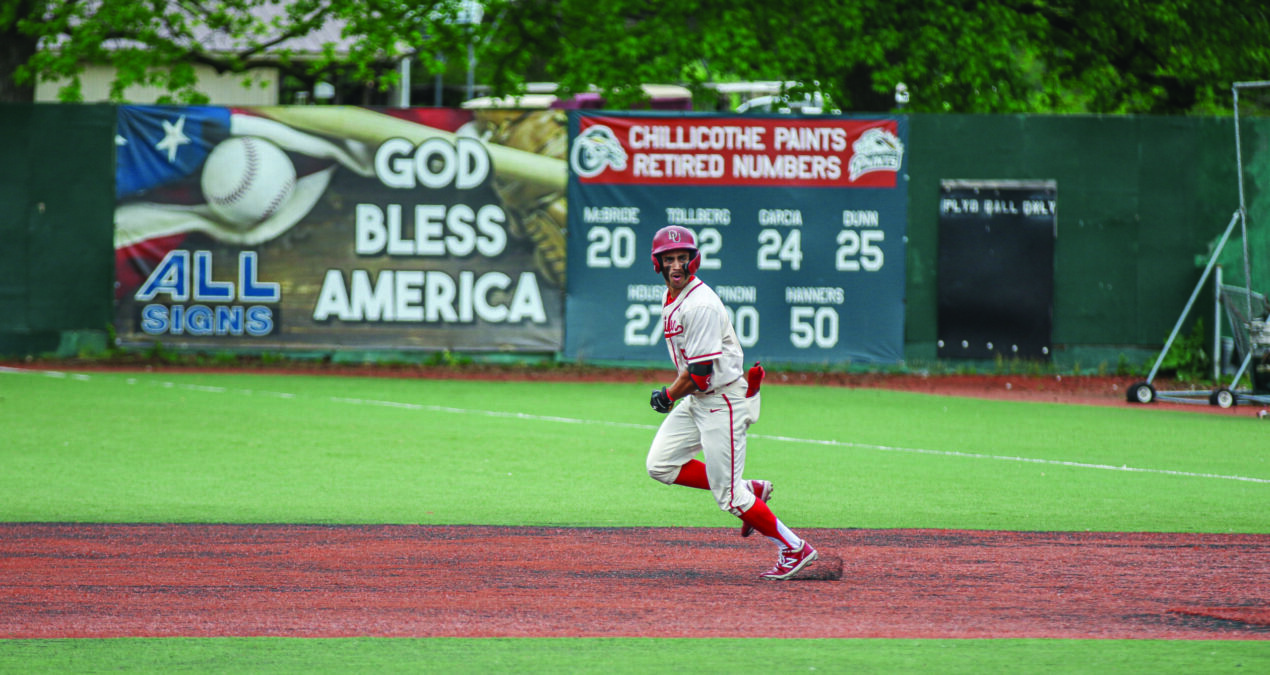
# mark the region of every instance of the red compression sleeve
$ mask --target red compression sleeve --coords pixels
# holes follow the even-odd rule
[[[699,460],[693,459],[682,466],[679,473],[674,482],[675,484],[690,487],[702,489],[708,489],[710,488],[704,463]]]
[[[783,541],[779,533],[776,517],[762,500],[755,500],[754,506],[741,514],[740,519],[765,536]]]

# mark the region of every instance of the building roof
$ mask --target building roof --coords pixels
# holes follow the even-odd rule
[[[268,59],[270,54],[280,54],[286,52],[298,57],[317,56],[324,53],[328,44],[338,54],[347,54],[357,38],[343,35],[347,24],[344,20],[330,16],[320,27],[300,36],[289,38],[264,50],[262,58]],[[231,35],[225,31],[210,29],[202,22],[192,17],[189,23],[191,30],[190,42],[201,44],[207,52],[227,54],[245,51],[252,48],[252,42],[267,42],[280,34],[275,30],[272,34],[267,31],[249,38]],[[251,8],[251,13],[261,27],[273,27],[276,23],[284,21],[288,15],[287,4],[283,2],[258,5]],[[144,47],[143,43],[128,38],[118,38],[103,41],[102,48],[108,51]],[[66,38],[62,37],[43,42],[42,48],[56,50]],[[161,26],[154,32],[166,39],[172,39],[172,32]]]
[[[328,18],[321,27],[303,35],[285,40],[267,49],[265,53],[278,53],[286,51],[299,55],[320,55],[329,43],[337,53],[347,53],[356,39],[342,35],[347,23],[339,18]],[[214,31],[200,25],[195,32],[195,40],[204,45],[208,51],[227,53],[239,52],[250,48],[252,40],[233,36],[218,30]],[[287,18],[287,9],[285,4],[269,4],[254,7],[251,12],[262,24],[267,26]],[[277,35],[256,36],[255,39],[265,41]]]

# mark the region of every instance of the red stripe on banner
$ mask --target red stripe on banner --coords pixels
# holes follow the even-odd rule
[[[765,118],[751,119],[712,117],[679,118],[586,116],[579,120],[579,131],[571,157],[578,180],[585,184],[645,184],[895,188],[905,149],[898,135],[898,122],[895,118],[814,120]]]

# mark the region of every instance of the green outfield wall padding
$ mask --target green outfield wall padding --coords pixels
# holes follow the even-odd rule
[[[1249,263],[1253,290],[1270,296],[1270,229],[1267,225],[1270,221],[1270,119],[1254,118],[1241,120],[1241,137],[1243,149],[1245,196],[1245,205],[1247,210]],[[1223,267],[1223,283],[1234,285],[1245,285],[1242,244],[1236,240],[1228,244],[1218,261]],[[1215,246],[1217,242],[1215,237],[1211,243]]]
[[[933,354],[936,329],[938,202],[941,179],[1054,179],[1057,183],[1058,214],[1055,259],[1053,339],[1059,348],[1098,347],[1160,349],[1200,277],[1209,251],[1239,205],[1233,122],[1230,118],[1116,116],[1012,116],[914,115],[908,152],[910,177],[908,306],[906,337],[909,354]],[[1265,120],[1246,121],[1242,133],[1264,138]],[[1254,196],[1264,193],[1254,181],[1245,187]],[[1238,249],[1238,242],[1232,242],[1227,257]],[[1258,251],[1251,256],[1264,258],[1270,252]]]
[[[6,337],[0,343],[3,353],[41,352],[46,346],[62,344],[61,333],[85,330],[105,331],[111,316],[114,274],[113,257],[114,107],[109,105],[7,104],[0,107],[0,242],[0,333]]]
[[[1056,180],[1058,208],[1054,269],[1053,337],[1056,366],[1069,366],[1076,354],[1097,354],[1086,366],[1128,352],[1151,355],[1164,344],[1221,233],[1239,205],[1233,119],[1224,117],[957,115],[911,115],[909,146],[904,153],[909,183],[905,356],[910,361],[935,358],[938,275],[937,262],[940,180]],[[6,104],[0,106],[0,313],[0,354],[60,352],[104,343],[93,334],[107,329],[113,310],[114,105]],[[1241,121],[1254,290],[1270,291],[1270,129],[1270,119],[1246,118]],[[1221,257],[1226,283],[1242,283],[1242,241],[1234,237]],[[1210,316],[1213,304],[1206,297],[1192,314]]]

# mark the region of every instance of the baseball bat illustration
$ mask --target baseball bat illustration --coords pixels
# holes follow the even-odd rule
[[[354,107],[327,108],[306,106],[266,106],[255,109],[271,118],[302,130],[329,136],[354,139],[375,147],[392,138],[403,138],[417,145],[428,139],[439,138],[452,142],[457,138],[456,134],[367,109]],[[564,190],[568,178],[564,160],[536,154],[505,146],[486,144],[495,172],[500,177],[524,182],[548,190]]]

